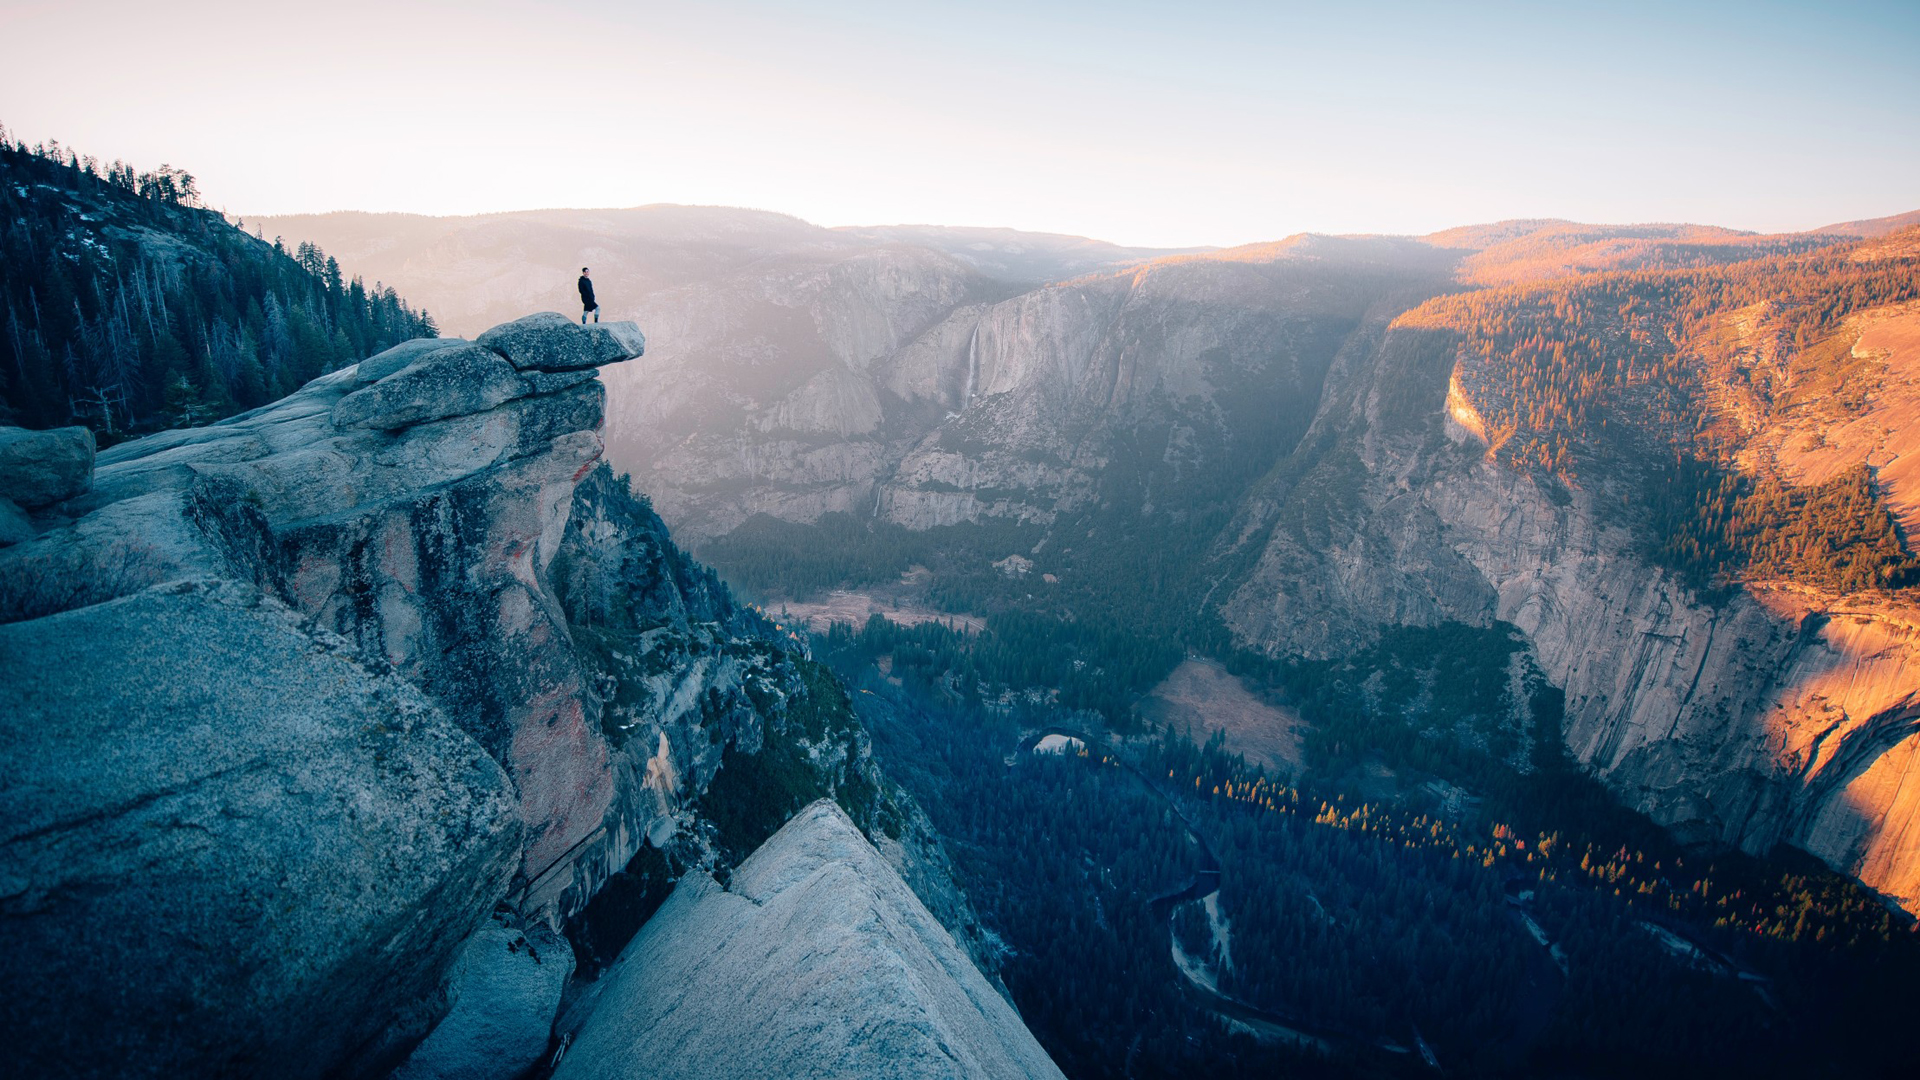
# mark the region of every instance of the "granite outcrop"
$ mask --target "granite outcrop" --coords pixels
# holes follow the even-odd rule
[[[279,402],[207,427],[166,432],[93,452],[85,431],[12,436],[0,476],[21,499],[18,541],[0,549],[0,811],[0,920],[12,943],[0,975],[19,990],[0,1011],[11,1054],[47,1075],[518,1076],[546,1059],[555,1013],[639,928],[625,897],[599,899],[608,882],[724,875],[810,799],[832,798],[890,850],[970,947],[983,938],[923,816],[879,771],[843,691],[796,636],[759,617],[674,546],[648,504],[601,462],[604,395],[595,366],[639,356],[645,339],[632,323],[586,326],[543,314],[465,340],[419,339],[320,378]],[[1000,998],[996,1020],[1031,1038]],[[973,988],[993,985],[961,952]]]
[[[0,552],[0,662],[7,663],[4,913],[14,949],[36,972],[9,972],[8,1044],[55,1075],[131,1070],[276,1075],[370,1074],[389,1068],[436,1021],[445,972],[496,902],[567,855],[604,820],[616,789],[593,698],[543,575],[565,528],[571,491],[600,456],[601,387],[590,380],[543,392],[503,355],[463,342],[426,341],[318,379],[284,400],[221,423],[124,442],[93,458],[91,441],[51,432],[8,462],[9,477],[29,476],[30,536]],[[539,326],[516,339],[533,372],[640,350],[638,328],[569,329],[542,355]]]
[[[734,871],[724,885],[708,874],[690,874],[605,975],[584,1021],[564,1034],[570,1045],[555,1074],[556,1080],[623,1080],[630,1077],[870,1076],[964,1078],[1058,1078],[1060,1072],[962,950],[837,804],[824,800],[806,807]]]
[[[9,944],[0,954],[0,1027],[12,1066],[38,1076],[325,1075],[357,1062],[373,1066],[427,1026],[442,970],[508,883],[518,862],[521,830],[508,780],[500,766],[416,689],[256,589],[230,581],[184,579],[43,618],[0,625],[0,913]]]

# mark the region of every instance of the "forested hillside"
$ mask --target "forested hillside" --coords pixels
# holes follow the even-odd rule
[[[1459,403],[1475,412],[1490,455],[1510,467],[1545,469],[1568,482],[1607,490],[1616,501],[1651,509],[1650,554],[1698,585],[1725,578],[1782,578],[1839,592],[1904,588],[1920,580],[1920,565],[1904,548],[1870,472],[1862,467],[1817,486],[1795,488],[1769,473],[1738,470],[1732,459],[1764,417],[1718,415],[1709,391],[1731,377],[1768,412],[1827,397],[1844,413],[1860,409],[1874,375],[1851,351],[1858,334],[1841,333],[1850,316],[1920,298],[1920,263],[1864,244],[1831,246],[1806,256],[1769,256],[1708,268],[1666,268],[1575,277],[1549,284],[1492,289],[1438,299],[1401,318],[1401,326],[1445,330],[1459,341],[1453,388]],[[1765,325],[1766,336],[1794,359],[1777,374],[1726,338],[1728,317],[1743,312]]]
[[[1555,738],[1561,695],[1532,677],[1513,687],[1507,669],[1519,642],[1500,629],[1407,630],[1351,663],[1246,665],[1245,672],[1286,688],[1313,726],[1308,770],[1286,779],[1175,731],[1101,739],[1098,717],[992,692],[979,675],[1011,671],[952,630],[930,624],[908,629],[875,618],[859,629],[837,624],[819,644],[848,681],[885,767],[916,796],[948,841],[969,894],[1010,951],[1004,978],[1027,1023],[1070,1077],[1433,1075],[1415,1049],[1422,1043],[1449,1076],[1616,1076],[1639,1072],[1709,1076],[1880,1075],[1903,1051],[1886,1033],[1919,957],[1910,924],[1857,884],[1800,859],[1758,860],[1685,849],[1570,767]],[[1477,727],[1518,712],[1526,719],[1507,747],[1482,739],[1522,771],[1471,747]],[[1169,957],[1169,932],[1188,956],[1208,957],[1218,991],[1206,992]],[[1084,752],[1037,753],[1037,730],[1079,731]],[[1197,899],[1216,888],[1217,934]]]
[[[0,420],[37,428],[84,423],[103,443],[165,427],[202,424],[279,398],[313,378],[406,339],[436,334],[434,322],[380,283],[369,286],[310,243],[293,250],[249,235],[202,205],[193,174],[166,166],[144,173],[119,160],[107,165],[56,143],[29,147],[0,130],[0,334]]]

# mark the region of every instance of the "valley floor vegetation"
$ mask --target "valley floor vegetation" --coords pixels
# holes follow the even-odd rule
[[[1488,754],[1479,716],[1509,713],[1506,649],[1480,649],[1484,664],[1435,663],[1433,634],[1504,634],[1460,627],[1390,641],[1356,661],[1257,673],[1284,680],[1314,728],[1309,769],[1281,778],[1186,732],[1140,728],[1108,734],[1100,717],[984,688],[964,662],[967,635],[932,623],[906,629],[876,618],[862,628],[835,626],[821,652],[849,681],[884,767],[919,800],[947,839],[973,901],[1009,948],[1004,977],[1029,1025],[1071,1077],[1273,1074],[1388,1075],[1425,1072],[1422,1042],[1450,1075],[1877,1075],[1898,1063],[1897,990],[1920,973],[1920,946],[1909,922],[1860,886],[1788,851],[1771,860],[1690,854],[1575,770],[1541,733],[1557,731],[1558,692],[1530,682],[1521,769]],[[1171,932],[1202,956],[1210,947],[1197,904],[1167,907],[1214,873],[1229,939],[1217,981],[1228,1005],[1194,990],[1171,961]],[[1035,731],[1076,732],[1086,753],[1033,754]],[[1442,716],[1471,718],[1443,740],[1418,736]],[[1363,694],[1351,679],[1365,669],[1397,674]]]

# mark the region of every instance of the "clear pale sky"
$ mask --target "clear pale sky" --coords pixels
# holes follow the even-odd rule
[[[649,3],[602,0],[280,3],[269,0],[0,0],[0,120],[29,142],[55,137],[87,154],[192,170],[210,204],[245,214],[361,209],[445,213],[679,202],[779,209],[825,225],[914,222],[1012,226],[1154,245],[1231,244],[1304,232],[1414,232],[1511,217],[1550,216],[1592,221],[1690,220],[1774,232],[1920,208],[1920,1],[1791,3],[1290,4],[1082,2]]]

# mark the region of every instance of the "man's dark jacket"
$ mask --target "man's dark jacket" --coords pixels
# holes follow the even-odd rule
[[[578,280],[578,287],[584,310],[591,310],[597,308],[592,283],[589,277],[582,275]]]

